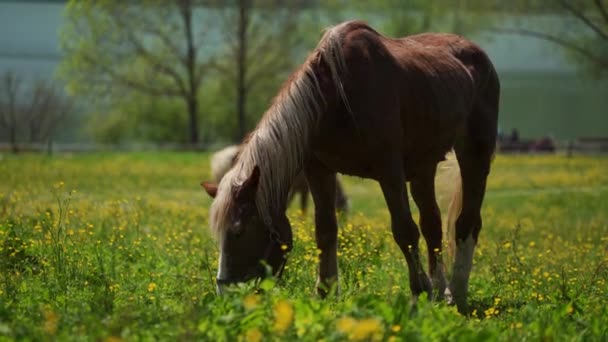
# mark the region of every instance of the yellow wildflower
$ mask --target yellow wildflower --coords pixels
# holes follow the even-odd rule
[[[570,315],[574,312],[574,308],[572,304],[569,304],[566,310],[568,311],[566,312]]]
[[[59,317],[57,313],[50,308],[49,307],[45,307],[42,312],[44,320],[43,327],[43,329],[47,334],[51,335],[55,335],[55,334],[57,330],[57,326],[59,319]]]
[[[347,316],[342,318],[337,321],[337,331],[347,336],[349,340],[359,341],[364,340],[368,340],[377,341],[382,339],[383,333],[383,328],[381,323],[378,319],[371,318],[359,320]],[[402,328],[397,325],[392,327],[393,331],[398,331]]]
[[[494,307],[491,307],[484,311],[484,313],[486,317],[487,318],[498,315],[499,311],[499,310]]]
[[[261,341],[263,336],[259,329],[255,328],[254,328],[247,330],[244,336],[244,341],[251,342],[259,342]]]
[[[245,297],[243,301],[243,305],[246,310],[251,310],[255,308],[259,305],[260,300],[260,296],[255,294],[250,294]]]
[[[152,292],[156,290],[157,284],[153,282],[150,282],[148,285],[148,289],[147,287],[148,292]]]
[[[348,317],[343,317],[338,320],[336,324],[336,329],[341,333],[345,335],[348,335],[353,329],[356,326],[357,322],[354,318],[350,317],[346,316]]]
[[[294,313],[293,307],[288,301],[284,300],[280,300],[274,305],[273,309],[275,320],[274,329],[277,333],[281,334],[285,332],[291,325],[293,321]]]
[[[359,321],[354,328],[349,336],[350,339],[355,340],[367,340],[378,341],[382,339],[383,331],[382,323],[378,320],[373,318],[367,318]]]

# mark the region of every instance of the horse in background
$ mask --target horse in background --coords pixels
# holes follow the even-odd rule
[[[217,184],[219,184],[224,175],[232,168],[241,149],[241,145],[230,145],[214,153],[211,159],[211,173],[213,181]],[[309,189],[307,180],[303,172],[300,172],[293,180],[288,198],[288,207],[297,193],[300,197],[300,207],[303,213],[307,213]],[[348,213],[349,209],[349,202],[341,183],[338,179],[336,185],[336,192],[335,205],[338,212],[343,213]]]
[[[336,172],[373,179],[379,182],[390,214],[392,233],[406,260],[409,273],[409,287],[415,298],[424,291],[433,299],[445,299],[456,304],[460,313],[467,313],[468,284],[475,247],[482,225],[480,212],[496,144],[500,86],[497,74],[489,58],[481,48],[460,36],[449,34],[423,34],[396,39],[385,37],[363,22],[351,21],[327,29],[316,48],[286,82],[244,145],[235,164],[219,184],[203,183],[204,187],[214,200],[210,210],[210,226],[217,238],[220,251],[217,284],[220,291],[224,285],[263,276],[265,271],[261,261],[270,266],[275,275],[281,274],[293,242],[292,230],[285,213],[290,185],[300,171],[305,171],[315,206],[315,237],[320,252],[317,285],[318,294],[324,296],[338,285],[337,249],[338,245],[335,205]],[[443,265],[441,216],[435,199],[434,182],[437,165],[452,148],[455,152],[460,172],[461,183],[448,216],[455,227],[455,254],[451,281],[447,283]],[[430,278],[426,275],[420,259],[419,244],[420,233],[410,211],[406,181],[420,213],[420,229],[427,244]]]

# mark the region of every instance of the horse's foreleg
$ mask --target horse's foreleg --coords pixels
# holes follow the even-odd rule
[[[337,286],[338,276],[337,251],[338,242],[337,235],[337,224],[335,208],[336,174],[319,163],[315,161],[310,161],[305,169],[306,175],[315,206],[315,233],[317,246],[320,251],[317,290],[321,297],[325,297],[331,289],[338,290]]]
[[[412,218],[407,196],[407,189],[405,181],[405,176],[401,159],[396,159],[386,165],[384,174],[379,177],[379,181],[391,216],[391,226],[394,239],[402,251],[406,259],[408,265],[411,291],[416,296],[423,292],[427,292],[430,299],[431,291],[431,285],[429,279],[424,271],[420,260],[418,243],[420,234],[416,225]]]
[[[433,298],[439,300],[443,299],[447,284],[442,254],[442,234],[441,215],[436,201],[435,194],[434,180],[435,174],[435,166],[430,167],[410,182],[411,188],[412,196],[420,212],[420,227],[423,235],[426,241],[428,253],[429,271],[432,281],[434,293]]]

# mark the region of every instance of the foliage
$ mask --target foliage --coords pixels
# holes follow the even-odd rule
[[[212,56],[201,51],[201,45],[207,37],[206,31],[213,23],[210,14],[200,12],[199,3],[193,0],[175,0],[171,1],[147,0],[135,3],[115,0],[100,1],[70,1],[66,10],[66,23],[62,31],[62,48],[67,56],[62,60],[61,73],[68,83],[68,88],[72,93],[94,98],[102,97],[108,102],[134,93],[144,94],[150,98],[161,97],[175,97],[184,101],[184,110],[188,115],[189,142],[195,144],[199,143],[199,111],[198,100],[199,90]],[[205,20],[196,20],[206,14]]]
[[[499,340],[607,340],[608,261],[605,248],[608,241],[608,182],[606,157],[520,156],[498,156],[493,165],[483,212],[484,223],[471,280],[471,317],[460,316],[453,307],[420,299],[415,309],[411,306],[405,262],[390,234],[388,213],[375,182],[344,177],[345,189],[352,198],[353,214],[341,222],[339,255],[342,293],[323,301],[314,296],[317,251],[314,241],[312,216],[304,216],[292,208],[289,212],[296,242],[283,278],[239,286],[226,296],[218,297],[213,286],[218,251],[205,226],[210,201],[197,184],[208,177],[208,155],[189,153],[144,153],[140,154],[100,154],[48,157],[38,155],[4,156],[0,171],[7,178],[0,185],[0,339],[7,340],[267,340],[387,340],[392,341]]]
[[[498,32],[516,34],[533,37],[551,42],[563,48],[569,58],[580,66],[585,71],[594,78],[600,78],[608,74],[608,3],[602,0],[586,1],[560,0],[536,0],[534,1],[515,1],[509,8],[511,13],[519,15],[526,14],[533,14],[542,19],[539,24],[531,25],[523,25],[519,20],[515,20],[513,25],[504,25],[493,30]]]
[[[216,135],[235,140],[236,115],[240,107],[233,105],[242,102],[246,117],[241,125],[249,130],[264,111],[288,73],[304,55],[299,49],[305,37],[320,30],[311,26],[307,15],[301,14],[297,5],[288,5],[274,1],[243,1],[251,5],[246,7],[246,44],[236,36],[239,22],[238,5],[214,1],[176,0],[170,1],[147,0],[135,3],[114,0],[102,1],[70,1],[66,11],[66,23],[62,30],[62,48],[67,56],[61,63],[60,74],[67,81],[70,92],[95,103],[97,113],[112,113],[111,117],[105,118],[98,116],[93,124],[102,141],[128,140],[135,136],[127,133],[137,129],[142,122],[126,116],[146,117],[144,124],[165,128],[161,135],[167,137],[170,142],[183,142],[182,129],[172,130],[185,123],[189,137],[187,142],[198,143]],[[188,121],[181,122],[182,115],[177,115],[175,124],[164,127],[167,117],[149,110],[160,101],[173,107],[171,112],[186,112]],[[150,135],[136,134],[138,140],[156,141],[159,135],[154,133]],[[237,56],[241,49],[245,50],[243,63],[237,63]],[[104,121],[112,125],[97,126],[98,121]],[[237,96],[239,86],[244,92]],[[221,123],[218,128],[212,123]],[[123,128],[119,124],[130,125]]]

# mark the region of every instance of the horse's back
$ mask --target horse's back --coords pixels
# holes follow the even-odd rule
[[[343,25],[342,45],[347,73],[342,81],[348,102],[331,109],[317,144],[318,155],[325,162],[344,173],[373,178],[374,172],[366,165],[373,165],[377,159],[392,153],[401,153],[406,165],[426,165],[443,160],[445,153],[451,149],[457,137],[462,134],[468,117],[472,111],[482,77],[480,70],[493,69],[490,64],[483,67],[478,60],[484,61],[485,53],[474,44],[459,36],[447,34],[425,34],[398,39],[387,38],[362,23],[357,22]],[[415,174],[416,170],[405,170],[409,173]]]
[[[403,38],[403,40],[415,41],[425,46],[446,50],[461,62],[468,70],[473,80],[475,89],[475,96],[471,112],[467,118],[468,131],[464,134],[472,135],[472,138],[481,145],[477,147],[486,155],[493,155],[497,136],[497,126],[500,92],[500,82],[494,66],[489,57],[483,49],[473,42],[455,34],[435,33],[424,33]]]

